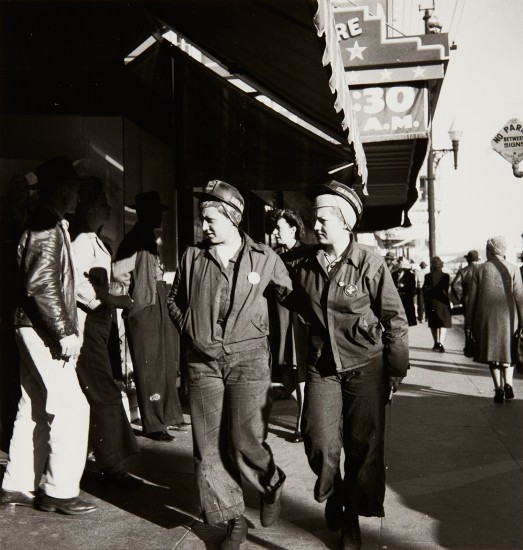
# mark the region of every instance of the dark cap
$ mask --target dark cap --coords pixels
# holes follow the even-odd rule
[[[164,211],[168,210],[168,206],[161,203],[158,191],[147,191],[136,195],[134,204],[128,206],[138,212],[149,211],[155,211],[158,209]]]
[[[326,182],[315,186],[311,189],[310,196],[314,198],[319,195],[326,194],[334,194],[346,200],[351,206],[356,214],[357,220],[358,222],[361,218],[363,208],[362,201],[354,190],[346,185],[334,180],[330,180]]]
[[[384,257],[386,259],[394,260],[395,259],[395,255],[390,251],[389,252],[388,251]]]
[[[65,156],[61,156],[46,161],[39,166],[35,171],[38,182],[37,188],[45,188],[49,189],[66,183],[79,183],[81,180],[76,171],[71,160]]]
[[[196,197],[203,201],[207,200],[224,202],[235,209],[241,214],[243,214],[244,206],[244,200],[242,196],[235,187],[220,180],[210,180],[207,184],[203,192],[194,193]]]
[[[479,254],[477,250],[470,250],[464,257],[469,261],[479,261]]]

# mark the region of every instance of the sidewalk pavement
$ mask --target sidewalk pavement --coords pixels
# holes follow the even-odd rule
[[[386,439],[387,485],[386,518],[362,518],[363,550],[430,550],[444,548],[459,550],[503,550],[523,548],[523,444],[523,376],[516,373],[514,384],[516,400],[499,405],[493,402],[493,386],[486,365],[476,364],[462,355],[463,337],[459,316],[445,343],[446,353],[433,352],[431,335],[426,323],[410,328],[411,369],[388,411]],[[182,550],[217,549],[225,533],[224,529],[203,524],[199,518],[197,490],[193,471],[191,434],[176,432],[176,441],[169,443],[156,442],[140,437],[141,451],[130,470],[147,481],[135,492],[104,488],[87,473],[82,484],[83,496],[97,503],[98,511],[84,516],[66,516],[17,507],[0,509],[0,549],[83,550]],[[280,520],[271,528],[261,528],[259,518],[259,498],[250,486],[245,487],[249,536],[241,550],[305,550],[338,548],[340,535],[326,530],[323,517],[323,506],[313,501],[312,492],[315,479],[308,466],[302,445],[290,442],[296,406],[292,400],[278,400],[274,402],[268,439],[278,464],[287,474]]]

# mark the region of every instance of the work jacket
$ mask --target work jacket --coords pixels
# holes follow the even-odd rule
[[[15,313],[15,327],[32,326],[46,336],[58,341],[67,336],[78,334],[78,328],[75,286],[75,273],[72,259],[70,241],[67,221],[63,220],[53,211],[41,205],[33,213],[20,240],[17,251],[17,256],[20,272],[19,288],[20,304]]]
[[[218,322],[219,318],[220,296],[219,288],[222,270],[219,259],[207,243],[201,243],[186,250],[176,273],[172,288],[167,300],[170,317],[190,348],[211,357],[217,357],[224,352],[231,353],[251,349],[260,343],[260,338],[266,338],[269,332],[267,294],[271,293],[280,301],[291,292],[292,286],[287,269],[277,254],[267,245],[255,242],[248,236],[242,232],[244,244],[239,259],[238,270],[231,296],[231,306],[223,331]]]
[[[328,273],[321,260],[323,249],[318,246],[308,249],[301,260],[290,270],[295,291],[288,301],[289,306],[299,311],[309,324],[311,354],[319,356],[324,347],[330,346],[337,371],[367,365],[376,355],[383,354],[387,376],[404,377],[408,367],[408,326],[403,306],[389,271],[381,257],[365,247],[353,241],[342,256],[339,264]]]

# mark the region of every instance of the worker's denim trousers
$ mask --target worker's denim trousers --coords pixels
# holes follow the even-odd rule
[[[270,388],[271,384],[268,346],[265,339],[261,339],[260,346],[231,354],[223,354],[217,359],[197,355],[193,352],[188,352],[188,369],[190,408],[192,424],[196,475],[199,488],[202,511],[206,522],[214,524],[230,520],[243,514],[245,509],[241,484],[242,477],[248,481],[262,494],[267,494],[279,482],[282,472],[275,465],[271,449],[266,442],[268,419],[270,411]]]
[[[302,433],[310,466],[318,477],[314,491],[315,500],[322,502],[335,492],[341,493],[346,510],[359,515],[380,517],[384,515],[383,505],[385,488],[384,445],[385,405],[387,381],[384,375],[383,360],[381,354],[364,367],[337,373],[333,362],[319,360],[315,366],[310,366],[308,371],[302,425]],[[345,455],[343,489],[341,485],[340,460],[342,447]]]

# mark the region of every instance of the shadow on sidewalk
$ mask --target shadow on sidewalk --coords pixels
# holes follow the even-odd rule
[[[523,401],[517,399],[500,405],[494,404],[491,397],[457,393],[449,378],[448,390],[420,384],[402,384],[401,392],[389,413],[387,433],[387,477],[389,501],[398,501],[396,506],[387,506],[385,542],[390,550],[416,548],[416,541],[435,541],[440,547],[471,548],[478,550],[515,550],[522,547],[523,487],[522,469],[523,461]],[[466,377],[491,377],[482,365],[466,364]],[[448,364],[448,368],[442,370],[438,365],[433,370],[456,374],[455,364]],[[428,365],[419,365],[417,358],[413,363],[417,369],[428,369]]]

